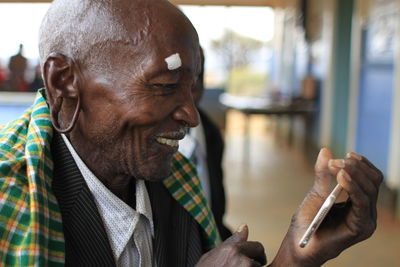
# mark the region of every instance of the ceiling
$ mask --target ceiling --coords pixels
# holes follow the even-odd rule
[[[297,1],[295,0],[169,0],[175,4],[190,5],[213,5],[234,6],[263,6],[278,7],[292,5]],[[51,2],[51,0],[0,0],[0,2],[16,3],[20,3],[22,2],[26,3],[45,2]]]

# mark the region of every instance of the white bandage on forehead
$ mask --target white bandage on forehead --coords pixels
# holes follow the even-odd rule
[[[174,70],[180,68],[182,64],[181,59],[179,53],[177,53],[165,58],[165,62],[167,63],[167,66],[169,70]]]

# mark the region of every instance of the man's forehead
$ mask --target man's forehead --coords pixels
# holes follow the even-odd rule
[[[126,67],[132,63],[138,63],[144,67],[153,65],[152,69],[158,68],[157,72],[166,70],[173,71],[182,68],[188,68],[195,69],[193,62],[196,64],[195,53],[198,48],[198,39],[196,31],[190,22],[180,10],[167,1],[159,0],[124,0],[120,1],[113,1],[101,7],[93,8],[87,15],[86,19],[81,22],[88,26],[82,27],[91,31],[86,34],[92,36],[92,38],[86,36],[87,42],[83,40],[79,43],[85,46],[94,52],[89,54],[94,58],[98,57],[101,59],[105,53],[111,55],[104,57],[109,59],[115,63],[123,58],[128,61]],[[110,48],[112,49],[102,49],[101,55],[96,52],[99,47]]]
[[[129,35],[135,46],[141,50],[147,50],[146,47],[150,45],[154,45],[164,47],[170,45],[174,46],[178,49],[172,50],[164,57],[168,57],[175,53],[179,53],[180,46],[183,43],[191,42],[198,43],[198,39],[197,34],[193,26],[184,14],[176,7],[167,1],[160,1],[144,0],[142,4],[138,4],[135,0],[126,11],[120,11],[119,17],[117,21],[121,23],[122,27],[126,29],[126,34]]]
[[[184,74],[192,75],[196,76],[199,71],[199,57],[192,53],[194,50],[186,50],[186,52],[182,53],[182,50],[176,50],[176,53],[173,53],[166,57],[165,58],[165,54],[159,53],[153,53],[149,54],[147,60],[143,61],[143,72],[147,80],[163,77],[178,77]]]
[[[128,29],[134,31],[140,28],[149,28],[148,33],[162,34],[167,24],[174,23],[176,28],[181,26],[176,24],[177,20],[181,23],[188,20],[184,14],[175,6],[168,1],[164,0],[137,0],[131,1],[125,0],[123,1],[115,1],[120,3],[119,7],[113,7],[112,15],[118,17],[118,21],[124,25]]]
[[[143,63],[147,63],[158,70],[155,72],[172,71],[183,71],[196,72],[199,59],[199,42],[196,31],[184,15],[180,14],[179,9],[174,16],[164,19],[163,23],[158,19],[150,20],[151,23],[146,37],[142,39],[142,42],[138,43],[136,47],[137,51],[140,51],[143,58]]]

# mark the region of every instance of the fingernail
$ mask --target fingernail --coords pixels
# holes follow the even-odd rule
[[[345,170],[341,169],[339,172],[339,176],[340,175],[346,180],[350,182],[351,182],[351,178],[350,176]]]
[[[358,160],[362,160],[362,156],[354,152],[350,152],[346,154],[346,157],[349,158],[353,158]]]
[[[345,161],[342,159],[334,159],[332,160],[331,160],[327,163],[331,166],[338,168],[344,168],[345,166]]]
[[[320,150],[318,154],[317,159],[319,159],[321,157],[322,153],[322,151],[325,149],[323,148],[321,149]]]
[[[237,232],[242,232],[243,230],[247,225],[248,224],[243,224],[239,226],[237,230]]]
[[[333,165],[333,159],[330,159],[328,162],[328,165],[331,169],[331,167],[335,167]]]

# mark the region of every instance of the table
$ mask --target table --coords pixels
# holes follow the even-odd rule
[[[221,95],[219,100],[222,105],[228,109],[239,111],[245,115],[245,121],[244,132],[245,136],[244,141],[244,149],[243,154],[246,159],[250,154],[249,148],[250,146],[249,123],[251,115],[278,116],[278,120],[280,116],[288,116],[290,120],[288,142],[291,146],[293,138],[293,118],[296,116],[302,116],[306,129],[311,128],[314,121],[315,103],[312,101],[300,99],[292,100],[286,97],[282,97],[282,98],[270,96],[258,97],[250,97],[236,96],[225,93]],[[310,142],[309,138],[305,138],[305,145],[308,146]]]

